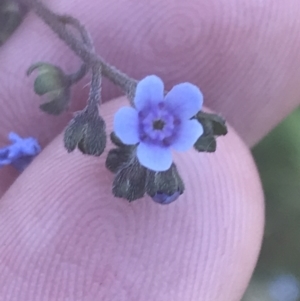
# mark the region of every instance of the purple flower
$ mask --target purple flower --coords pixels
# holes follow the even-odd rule
[[[164,97],[164,85],[161,79],[154,75],[146,77],[139,82],[137,86],[134,100],[135,108],[129,107],[123,107],[116,113],[114,121],[114,132],[124,144],[132,145],[137,143],[137,157],[141,165],[151,170],[158,171],[164,171],[169,169],[172,163],[172,156],[171,149],[179,151],[185,151],[191,148],[197,140],[203,133],[203,126],[196,120],[191,118],[199,112],[203,103],[203,97],[201,92],[198,87],[190,83],[182,83],[173,87],[171,91]]]
[[[31,137],[27,138],[22,138],[15,133],[11,132],[8,137],[12,144],[6,147],[0,149],[0,167],[11,164],[20,171],[22,171],[30,164],[33,159],[41,150],[41,149],[36,139]]]

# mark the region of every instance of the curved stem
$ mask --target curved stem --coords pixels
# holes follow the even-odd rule
[[[79,69],[79,70],[73,73],[68,75],[68,78],[70,85],[74,84],[81,80],[87,73],[89,69],[89,68],[84,62]]]
[[[89,34],[83,25],[81,25],[79,21],[73,17],[68,15],[55,15],[57,16],[57,20],[65,25],[69,25],[76,29],[79,33],[83,42],[90,50],[94,52],[94,47],[93,42]],[[83,63],[78,71],[68,75],[68,80],[69,78],[70,85],[77,83],[80,80],[86,75],[90,68],[89,67],[86,63]]]
[[[67,31],[63,23],[57,21],[57,15],[50,10],[42,3],[38,1],[34,0],[17,0],[26,4],[47,24],[74,52],[90,67],[96,64],[101,64],[102,74],[112,81],[116,85],[120,86],[129,97],[131,101],[137,84],[136,80],[127,76],[127,75],[116,68],[110,65],[101,57],[90,50],[89,48]]]
[[[90,50],[94,52],[94,47],[92,39],[89,34],[87,30],[85,28],[78,20],[73,17],[69,15],[57,15],[58,20],[64,24],[66,25],[70,25],[76,29],[80,34],[82,39],[85,44]]]

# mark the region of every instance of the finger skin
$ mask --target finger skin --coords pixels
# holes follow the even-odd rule
[[[204,94],[206,106],[224,115],[248,144],[252,145],[262,137],[299,103],[300,91],[298,80],[300,76],[300,55],[298,50],[300,45],[300,22],[298,17],[300,12],[300,4],[298,0],[261,1],[213,0],[208,2],[204,0],[188,0],[183,3],[166,0],[154,0],[149,3],[131,0],[105,1],[53,0],[46,3],[57,12],[72,14],[85,24],[95,41],[96,51],[108,61],[137,79],[152,73],[162,76],[168,89],[181,81],[190,81],[200,87]],[[1,75],[1,99],[6,109],[0,116],[4,134],[13,126],[27,132],[31,131],[37,135],[43,133],[44,140],[58,134],[63,124],[62,120],[53,123],[53,119],[38,113],[37,105],[39,98],[33,94],[31,83],[24,75],[29,65],[39,60],[43,60],[58,64],[69,71],[77,68],[79,62],[68,48],[34,15],[31,13],[15,34],[1,49],[0,55]],[[89,89],[82,89],[85,82],[76,89],[74,98],[84,104]],[[103,88],[104,99],[109,99],[121,92],[112,85]],[[38,122],[40,127],[35,127]]]
[[[73,300],[90,301],[94,300],[111,301],[183,301],[240,300],[252,273],[259,251],[263,229],[263,195],[255,166],[246,146],[231,129],[227,137],[219,139],[219,148],[215,154],[204,154],[193,151],[175,156],[175,160],[186,185],[186,191],[176,202],[166,206],[159,205],[147,197],[132,203],[111,196],[111,187],[113,176],[104,166],[105,156],[97,158],[82,155],[78,152],[67,154],[62,145],[62,136],[57,137],[35,160],[10,188],[1,200],[0,221],[0,299],[8,301],[52,301]],[[103,116],[108,120],[107,127],[111,128],[113,112],[126,103],[124,99],[110,102],[103,106]]]
[[[253,145],[294,108],[298,105],[300,97],[300,52],[300,21],[298,17],[300,12],[300,4],[298,0],[261,1],[217,0],[188,0],[183,3],[169,0],[154,0],[150,3],[130,0],[108,1],[100,0],[79,1],[53,0],[46,3],[57,12],[71,14],[80,19],[90,32],[95,41],[96,51],[108,61],[135,78],[139,79],[149,74],[157,74],[165,81],[167,89],[180,82],[189,81],[199,86],[204,93],[205,105],[226,117],[249,146]],[[28,67],[37,61],[45,61],[57,64],[69,72],[76,70],[81,63],[64,44],[33,14],[29,14],[26,20],[7,43],[0,50],[0,106],[0,145],[7,144],[7,133],[13,130],[23,135],[37,137],[43,146],[50,142],[64,127],[75,111],[83,107],[87,99],[89,79],[85,79],[73,89],[73,104],[69,112],[60,117],[48,116],[38,110],[39,99],[32,90],[34,77],[26,78],[25,73]],[[15,179],[16,174],[11,168],[0,169],[0,196]],[[102,90],[105,101],[120,93],[119,89],[106,83]]]
[[[189,81],[199,86],[204,93],[205,105],[227,118],[247,144],[251,146],[261,138],[284,117],[299,104],[300,94],[300,55],[298,50],[300,46],[300,21],[298,17],[300,12],[300,2],[296,0],[263,1],[215,0],[188,0],[183,3],[177,1],[159,0],[144,2],[129,0],[105,1],[53,0],[46,3],[57,12],[72,14],[85,24],[95,41],[96,51],[108,61],[135,78],[140,79],[149,74],[157,74],[165,81],[167,89],[180,82]],[[44,147],[62,130],[75,111],[83,107],[87,99],[89,79],[85,79],[73,89],[73,104],[69,112],[60,117],[48,116],[38,110],[39,98],[33,91],[34,75],[28,78],[24,75],[28,67],[37,61],[45,61],[57,64],[69,72],[76,70],[80,63],[73,53],[33,14],[29,14],[26,20],[5,45],[0,48],[0,106],[0,145],[7,144],[7,133],[13,130],[25,136],[35,136]],[[0,196],[15,179],[15,172],[8,167],[0,171]],[[106,100],[121,93],[119,89],[105,82],[102,97]]]

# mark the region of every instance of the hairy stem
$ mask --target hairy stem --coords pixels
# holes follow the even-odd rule
[[[114,67],[109,65],[105,60],[91,50],[68,31],[63,23],[59,21],[59,17],[45,6],[44,4],[38,1],[34,0],[17,0],[29,6],[60,38],[90,67],[94,65],[100,64],[103,76],[107,77],[109,79],[115,84],[121,87],[124,91],[129,97],[131,101],[136,87],[137,81],[129,77],[124,73]]]
[[[91,52],[94,52],[94,47],[92,39],[89,34],[85,28],[78,20],[73,17],[69,15],[56,15],[60,22],[61,22],[66,25],[70,25],[71,26],[79,32],[83,41],[88,48],[89,48]]]
[[[79,69],[75,72],[71,74],[68,75],[68,78],[69,82],[71,85],[76,83],[82,79],[87,73],[89,70],[89,68],[84,62]]]
[[[62,24],[71,26],[72,27],[79,32],[80,35],[83,42],[88,48],[91,52],[94,52],[94,47],[93,42],[89,34],[85,28],[85,27],[81,25],[79,21],[73,17],[68,15],[64,15],[58,16],[57,14],[57,18]],[[83,63],[78,71],[68,75],[68,78],[70,82],[70,84],[74,84],[78,82],[80,80],[86,75],[90,68],[89,67],[86,63]]]
[[[90,88],[90,92],[87,107],[87,111],[92,114],[96,112],[98,116],[98,107],[101,103],[101,80],[102,76],[101,71],[101,64],[96,62],[92,68],[92,79]]]

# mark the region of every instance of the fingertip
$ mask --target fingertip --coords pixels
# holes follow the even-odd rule
[[[7,281],[9,290],[0,285],[0,292],[3,296],[16,297],[21,289],[24,301],[42,286],[44,291],[51,288],[57,291],[56,297],[46,297],[47,301],[67,298],[71,294],[73,298],[103,298],[103,300],[216,300],[240,300],[254,268],[260,247],[263,229],[263,196],[257,172],[249,150],[230,127],[228,135],[218,140],[218,151],[213,154],[198,153],[193,150],[186,153],[177,154],[174,158],[186,187],[184,194],[175,202],[164,207],[154,202],[148,197],[131,203],[112,196],[111,188],[113,176],[105,167],[105,154],[99,158],[85,156],[77,151],[69,155],[63,147],[62,137],[58,136],[39,156],[7,192],[3,200],[0,222],[0,239],[5,248],[1,251],[6,261],[0,279],[0,284]],[[103,105],[101,112],[107,123],[108,130],[112,129],[114,111],[127,102],[123,97]],[[25,279],[33,269],[37,272],[31,276],[31,288],[24,286],[24,279],[16,284],[15,276]],[[93,291],[88,291],[89,283],[93,283]],[[60,286],[54,279],[60,279],[64,285]],[[55,271],[49,272],[53,264],[57,267]],[[9,273],[13,267],[15,274]]]

